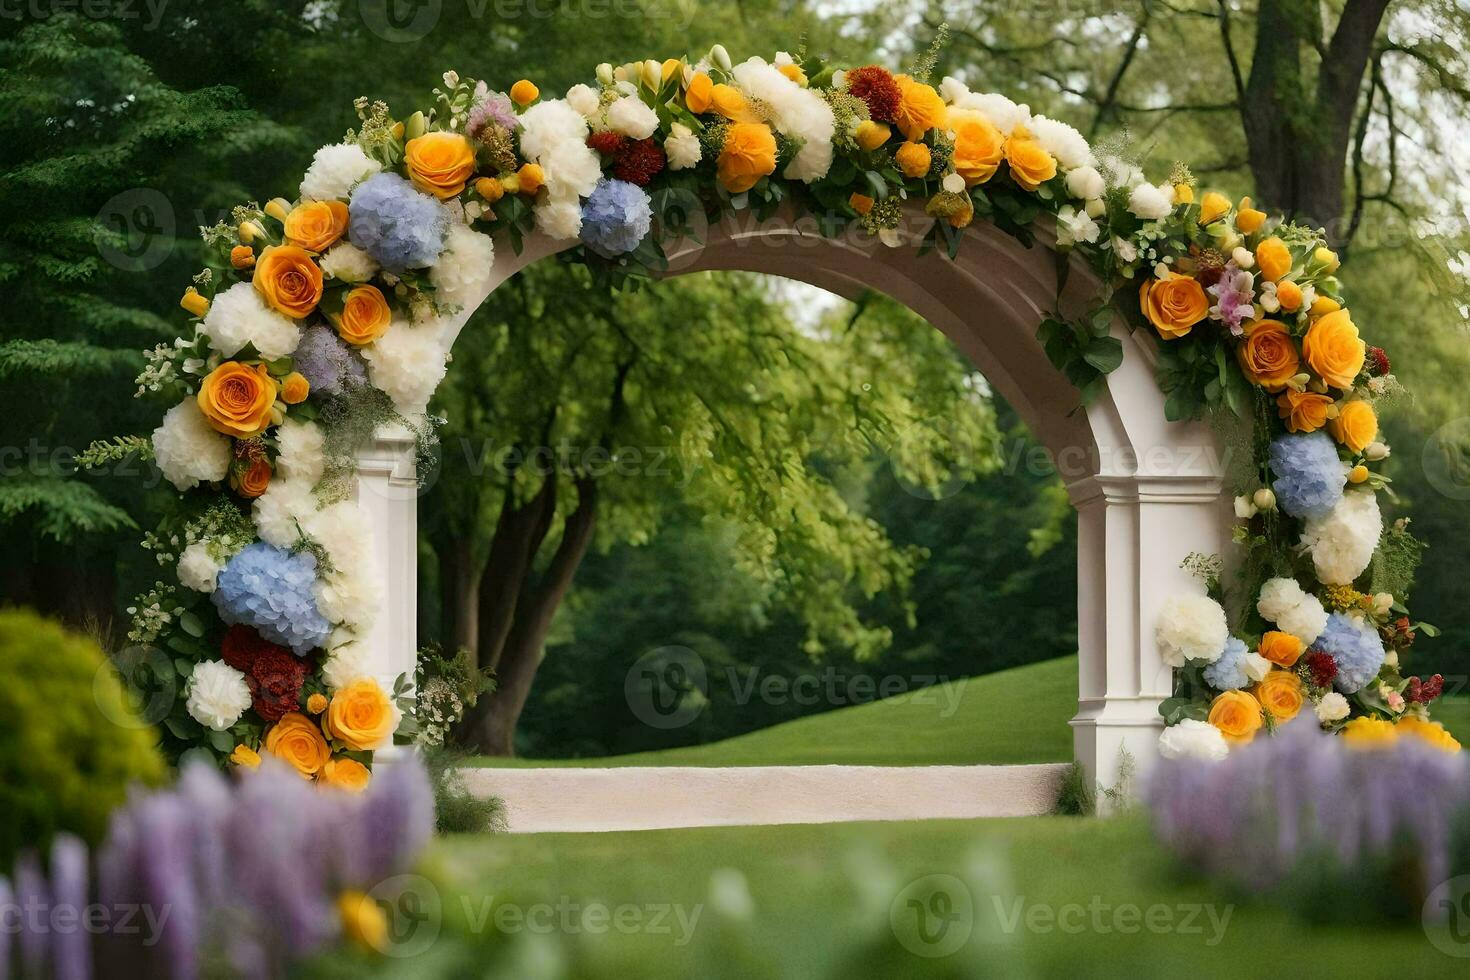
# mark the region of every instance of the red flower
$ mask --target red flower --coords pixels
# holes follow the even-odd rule
[[[1439,697],[1443,692],[1443,678],[1441,674],[1436,674],[1426,680],[1415,677],[1410,678],[1405,694],[1406,700],[1412,703],[1427,704]]]
[[[608,130],[593,133],[585,140],[588,146],[601,153],[608,156],[613,156],[620,152],[628,142],[627,137],[615,131]]]
[[[1367,355],[1375,376],[1387,376],[1391,370],[1391,362],[1385,350],[1380,347],[1369,345],[1367,349]]]
[[[616,178],[641,186],[647,185],[652,178],[664,168],[666,160],[664,152],[652,137],[627,143],[616,155],[613,173]]]
[[[893,122],[901,100],[901,92],[892,74],[880,66],[870,65],[849,70],[845,76],[848,93],[866,103],[873,121]]]
[[[1330,686],[1337,675],[1338,669],[1336,662],[1329,654],[1323,651],[1312,651],[1302,659],[1310,676],[1311,682],[1314,686],[1324,688]]]
[[[252,694],[254,711],[267,721],[277,721],[288,712],[298,710],[302,688],[307,674],[306,664],[282,647],[260,653],[255,660],[247,677],[247,683]]]
[[[263,654],[273,651],[288,653],[285,649],[264,639],[251,627],[240,623],[229,628],[221,642],[221,659],[230,666],[248,675],[256,661]]]

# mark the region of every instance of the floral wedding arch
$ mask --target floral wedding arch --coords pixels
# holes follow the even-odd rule
[[[136,603],[132,640],[168,648],[186,694],[164,721],[169,744],[249,767],[271,752],[319,782],[355,788],[369,780],[373,756],[412,728],[399,711],[414,665],[415,437],[459,329],[494,287],[531,262],[567,250],[601,283],[729,267],[796,277],[849,296],[874,287],[911,306],[970,354],[1053,452],[1079,516],[1079,715],[1073,720],[1077,757],[1106,785],[1129,754],[1144,765],[1156,752],[1211,759],[1299,715],[1364,742],[1410,737],[1459,748],[1426,714],[1441,682],[1403,675],[1398,658],[1418,630],[1402,605],[1420,547],[1401,522],[1384,525],[1376,402],[1397,390],[1386,353],[1360,339],[1322,234],[1197,188],[1186,167],[1153,184],[1130,162],[1096,153],[1075,130],[1001,96],[868,66],[844,70],[786,54],[734,63],[718,45],[703,59],[599,66],[595,80],[550,99],[524,79],[504,93],[448,72],[430,107],[395,120],[385,105],[358,100],[359,128],[317,152],[294,198],[244,206],[203,235],[220,257],[183,295],[191,332],[151,353],[139,390],[175,398],[145,450],[185,498],[187,518],[147,541],[183,586],[161,585]]]

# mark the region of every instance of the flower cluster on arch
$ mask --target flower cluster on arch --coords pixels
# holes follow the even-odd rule
[[[869,234],[894,247],[913,246],[899,226],[923,213],[922,247],[955,251],[978,216],[1033,245],[1038,217],[1054,218],[1056,248],[1082,253],[1108,286],[1093,316],[1041,323],[1038,335],[1056,366],[1089,398],[1124,355],[1110,328],[1117,309],[1159,339],[1159,377],[1172,419],[1232,411],[1256,425],[1258,453],[1237,505],[1244,582],[1222,584],[1218,556],[1195,556],[1211,594],[1171,598],[1156,629],[1179,683],[1165,706],[1165,753],[1212,756],[1302,712],[1366,740],[1406,733],[1449,748],[1454,741],[1426,717],[1439,683],[1401,676],[1397,657],[1417,633],[1402,607],[1418,546],[1400,522],[1385,531],[1375,494],[1384,486],[1375,402],[1396,390],[1386,354],[1364,343],[1344,304],[1336,258],[1319,233],[1197,187],[1186,167],[1153,184],[1133,162],[1094,150],[1076,130],[1004,97],[871,66],[844,69],[784,53],[735,63],[719,45],[702,58],[598,66],[595,79],[553,99],[524,79],[502,92],[447,72],[430,105],[399,119],[382,103],[357,102],[358,127],[316,153],[294,196],[245,206],[203,235],[219,257],[183,295],[192,332],[152,352],[139,390],[178,396],[151,440],[162,474],[189,499],[191,518],[147,541],[184,588],[162,583],[135,606],[134,640],[170,644],[189,697],[167,728],[178,741],[247,764],[268,750],[317,780],[356,785],[398,722],[396,701],[368,674],[363,642],[379,598],[364,573],[370,532],[351,497],[355,444],[385,420],[419,423],[446,367],[445,326],[484,297],[499,241],[517,250],[531,233],[569,243],[603,283],[662,271],[665,242],[688,232],[694,219],[745,210],[762,220],[784,207],[814,217],[822,234]],[[1221,603],[1240,593],[1233,633]]]

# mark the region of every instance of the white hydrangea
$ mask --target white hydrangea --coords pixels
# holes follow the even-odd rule
[[[810,183],[824,177],[830,169],[833,157],[832,141],[835,127],[835,117],[830,104],[817,93],[803,88],[761,58],[752,58],[733,68],[734,83],[749,97],[761,102],[769,109],[771,122],[779,132],[800,143],[800,148],[782,172],[786,178]]]
[[[1018,127],[1029,126],[1032,120],[1029,106],[1016,103],[1004,95],[993,93],[984,94],[971,92],[964,83],[951,77],[945,77],[939,88],[941,94],[954,108],[965,111],[978,111],[1005,136]]]
[[[1105,182],[1099,171],[1094,166],[1082,166],[1071,170],[1067,174],[1065,180],[1068,193],[1075,198],[1085,200],[1101,198],[1105,191]]]
[[[656,112],[639,97],[634,94],[617,99],[608,106],[605,116],[607,128],[635,140],[647,139],[658,129],[658,118]]]
[[[363,511],[351,500],[342,500],[312,512],[303,521],[303,528],[308,537],[323,549],[334,567],[339,570],[360,568],[368,561],[371,528]]]
[[[688,126],[681,123],[674,123],[671,128],[671,132],[664,145],[670,170],[679,170],[691,168],[700,162],[702,155],[702,147],[699,139]]]
[[[358,630],[366,629],[372,622],[381,599],[381,592],[372,576],[359,573],[357,569],[340,569],[318,579],[314,587],[314,594],[319,610],[330,622],[346,624]]]
[[[579,235],[581,223],[581,210],[577,200],[558,200],[554,199],[535,207],[536,225],[538,230],[554,239],[560,240],[575,239]]]
[[[152,434],[154,460],[165,477],[181,492],[205,482],[214,482],[226,478],[231,460],[231,447],[229,438],[212,428],[200,410],[196,399],[192,395],[169,410]]]
[[[1213,662],[1221,656],[1228,638],[1228,628],[1224,611],[1217,602],[1207,596],[1196,594],[1179,594],[1167,600],[1160,611],[1156,625],[1156,635],[1165,663],[1172,667],[1182,667],[1186,661]]]
[[[1088,143],[1081,133],[1068,124],[1042,116],[1034,116],[1030,121],[1028,128],[1039,144],[1051,154],[1065,170],[1095,166],[1096,161]]]
[[[445,241],[445,248],[429,275],[436,290],[436,301],[468,310],[478,304],[482,298],[494,261],[494,245],[491,236],[474,231],[465,225],[456,223],[451,226]]]
[[[215,559],[210,553],[207,541],[200,540],[188,545],[181,554],[177,566],[177,574],[182,585],[195,591],[208,594],[215,590],[219,572],[224,568],[223,563]]]
[[[329,691],[337,691],[363,676],[370,676],[368,665],[368,651],[364,643],[354,641],[341,644],[333,649],[331,653],[322,664],[321,671],[323,681]]]
[[[446,354],[440,342],[441,331],[437,323],[414,326],[400,319],[395,321],[379,340],[361,349],[367,363],[370,382],[388,395],[400,413],[411,417],[422,414],[446,371]]]
[[[264,493],[256,499],[252,507],[252,515],[260,539],[278,548],[289,549],[300,543],[303,523],[317,510],[318,503],[313,491],[314,483],[302,479],[278,478],[272,480]]]
[[[1158,745],[1160,756],[1171,759],[1186,759],[1208,761],[1217,761],[1225,758],[1229,752],[1229,746],[1222,732],[1214,726],[1196,719],[1183,719],[1175,725],[1165,728],[1160,736]]]
[[[188,682],[187,709],[189,715],[202,725],[215,731],[225,731],[234,725],[253,701],[244,674],[220,660],[200,662],[193,669]]]
[[[322,146],[314,155],[313,160],[301,182],[299,189],[301,198],[316,200],[348,199],[356,184],[381,170],[382,164],[369,157],[355,142]]]
[[[1329,514],[1321,518],[1307,518],[1301,540],[1303,547],[1310,550],[1318,578],[1326,584],[1349,585],[1368,567],[1382,532],[1382,519],[1376,495],[1371,491],[1347,492]]]
[[[1173,191],[1171,187],[1155,185],[1144,182],[1134,187],[1130,193],[1128,207],[1131,213],[1143,220],[1157,220],[1168,216],[1173,208]]]
[[[288,420],[277,429],[278,456],[276,462],[276,477],[314,487],[321,479],[325,470],[325,432],[316,422],[292,420],[288,415]]]
[[[579,113],[585,117],[590,117],[597,113],[600,106],[600,97],[596,90],[587,85],[579,83],[568,89],[565,98],[566,102]]]
[[[1307,594],[1293,578],[1273,578],[1264,583],[1257,604],[1257,610],[1263,619],[1273,623],[1281,630],[1295,636],[1307,645],[1313,643],[1326,627],[1327,614],[1321,603],[1315,596]]]
[[[321,258],[320,265],[324,275],[342,282],[355,283],[367,282],[379,270],[379,265],[370,254],[346,241],[341,241],[329,249]]]
[[[301,339],[300,329],[294,321],[267,306],[260,294],[250,282],[239,282],[219,294],[213,299],[199,329],[209,338],[212,349],[227,358],[235,355],[247,345],[252,345],[262,358],[273,360],[288,356],[295,350]]]
[[[1336,691],[1332,691],[1323,696],[1321,700],[1315,705],[1315,713],[1320,722],[1327,723],[1342,720],[1348,716],[1351,709],[1349,703],[1344,695]]]

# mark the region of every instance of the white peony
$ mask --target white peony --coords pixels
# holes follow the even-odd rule
[[[1173,209],[1173,192],[1171,188],[1149,184],[1145,182],[1134,187],[1130,193],[1128,207],[1130,212],[1141,219],[1148,220],[1162,219],[1170,214]]]
[[[277,429],[278,456],[276,462],[276,476],[280,479],[295,481],[313,488],[321,479],[325,470],[325,431],[314,421],[298,421],[288,416],[288,420]]]
[[[361,574],[356,570],[340,569],[321,578],[314,584],[314,594],[319,610],[330,622],[346,624],[356,629],[365,629],[371,625],[381,601],[381,593],[375,580],[369,575]]]
[[[1105,183],[1102,176],[1096,168],[1091,166],[1081,166],[1070,171],[1066,176],[1065,181],[1068,192],[1072,197],[1085,200],[1089,200],[1101,198],[1105,191]]]
[[[344,143],[321,147],[314,155],[313,160],[301,182],[299,190],[302,198],[317,200],[348,199],[356,184],[381,170],[382,165],[370,157],[356,144]]]
[[[572,108],[585,117],[590,117],[596,113],[600,106],[600,97],[596,90],[587,85],[578,83],[566,91],[565,100]]]
[[[332,565],[339,570],[358,569],[368,562],[371,530],[365,514],[353,500],[342,500],[315,511],[306,516],[302,523],[306,535],[324,550]]]
[[[603,175],[600,158],[585,142],[589,129],[586,118],[563,100],[545,100],[533,106],[520,116],[522,129],[520,142],[521,156],[540,165],[545,173],[547,193],[551,198],[566,201],[589,195]]]
[[[493,239],[488,235],[473,231],[468,226],[456,223],[452,225],[446,238],[444,250],[428,275],[435,288],[436,302],[470,310],[482,300],[494,260]]]
[[[264,493],[256,499],[252,507],[252,515],[260,538],[275,547],[289,549],[297,546],[302,536],[302,527],[307,518],[317,510],[318,502],[313,492],[314,482],[292,478],[279,478],[272,480]]]
[[[440,342],[441,331],[437,322],[416,326],[396,319],[382,337],[362,349],[371,383],[389,396],[400,413],[412,417],[423,413],[431,396],[444,376],[446,369],[446,354]]]
[[[1064,206],[1059,211],[1057,217],[1057,245],[1068,245],[1078,242],[1092,243],[1096,241],[1101,230],[1097,222],[1084,211],[1078,211],[1070,206]]]
[[[368,281],[379,269],[378,263],[364,250],[360,249],[348,242],[342,241],[330,248],[321,258],[320,265],[324,274],[341,282],[360,283]]]
[[[581,210],[577,200],[552,200],[536,206],[535,211],[537,229],[552,238],[560,240],[575,239],[579,235],[581,223]]]
[[[1095,166],[1096,161],[1087,140],[1073,127],[1065,123],[1042,116],[1034,116],[1030,121],[1028,128],[1039,144],[1053,156],[1063,168],[1068,170]]]
[[[671,128],[671,132],[664,145],[670,170],[688,169],[698,164],[702,156],[702,147],[699,140],[687,126],[681,123],[674,123]]]
[[[269,360],[279,359],[293,353],[301,339],[300,329],[294,321],[267,306],[260,294],[250,282],[239,282],[215,296],[199,329],[209,338],[212,349],[225,357],[231,357],[250,344],[262,358]]]
[[[658,127],[657,113],[636,95],[629,95],[616,100],[609,105],[605,114],[607,128],[635,140],[641,140],[652,136]]]
[[[182,492],[203,482],[216,482],[226,477],[232,457],[230,439],[212,428],[200,410],[196,399],[191,396],[169,410],[152,434],[153,458],[166,479]]]
[[[1318,578],[1326,584],[1349,585],[1369,566],[1382,532],[1382,518],[1376,496],[1372,491],[1347,492],[1330,513],[1323,518],[1308,518],[1301,538],[1302,547],[1310,550]]]
[[[187,712],[200,724],[215,731],[225,731],[235,724],[253,701],[244,674],[220,660],[201,662],[194,667],[188,681]]]
[[[1213,761],[1224,759],[1229,754],[1229,746],[1220,730],[1206,722],[1194,719],[1183,719],[1175,725],[1165,728],[1159,738],[1158,748],[1161,756],[1170,759],[1187,759]]]
[[[1350,706],[1345,696],[1340,693],[1333,691],[1325,695],[1315,706],[1315,712],[1319,720],[1324,723],[1337,721],[1347,717],[1350,712]]]
[[[211,555],[206,541],[197,541],[184,548],[177,565],[178,578],[184,586],[198,592],[211,593],[215,590],[218,575],[224,566]]]
[[[353,641],[338,645],[322,664],[321,671],[323,681],[330,692],[339,690],[361,677],[371,675],[368,666],[368,651],[365,644]]]
[[[1278,628],[1295,636],[1307,645],[1312,644],[1326,627],[1327,613],[1317,598],[1304,592],[1293,578],[1272,578],[1263,585],[1257,604],[1257,610],[1263,619],[1275,623]]]
[[[993,93],[972,93],[965,84],[951,77],[946,77],[940,85],[940,93],[956,109],[978,111],[1004,135],[1009,135],[1015,128],[1029,125],[1032,120],[1029,106],[1016,103],[1004,95]]]
[[[1250,681],[1257,682],[1263,680],[1273,667],[1272,663],[1256,652],[1248,652],[1242,660],[1243,669]]]
[[[736,84],[748,97],[761,102],[769,109],[771,122],[778,131],[799,143],[800,147],[782,173],[789,179],[810,183],[824,177],[830,168],[833,157],[832,141],[835,127],[835,119],[831,106],[817,93],[804,88],[781,73],[779,69],[759,58],[752,58],[734,68],[732,73]]]
[[[1167,599],[1160,611],[1156,625],[1156,635],[1165,663],[1172,667],[1182,667],[1186,661],[1213,662],[1221,656],[1228,638],[1228,628],[1224,611],[1217,602],[1207,596],[1196,594],[1180,594]]]

